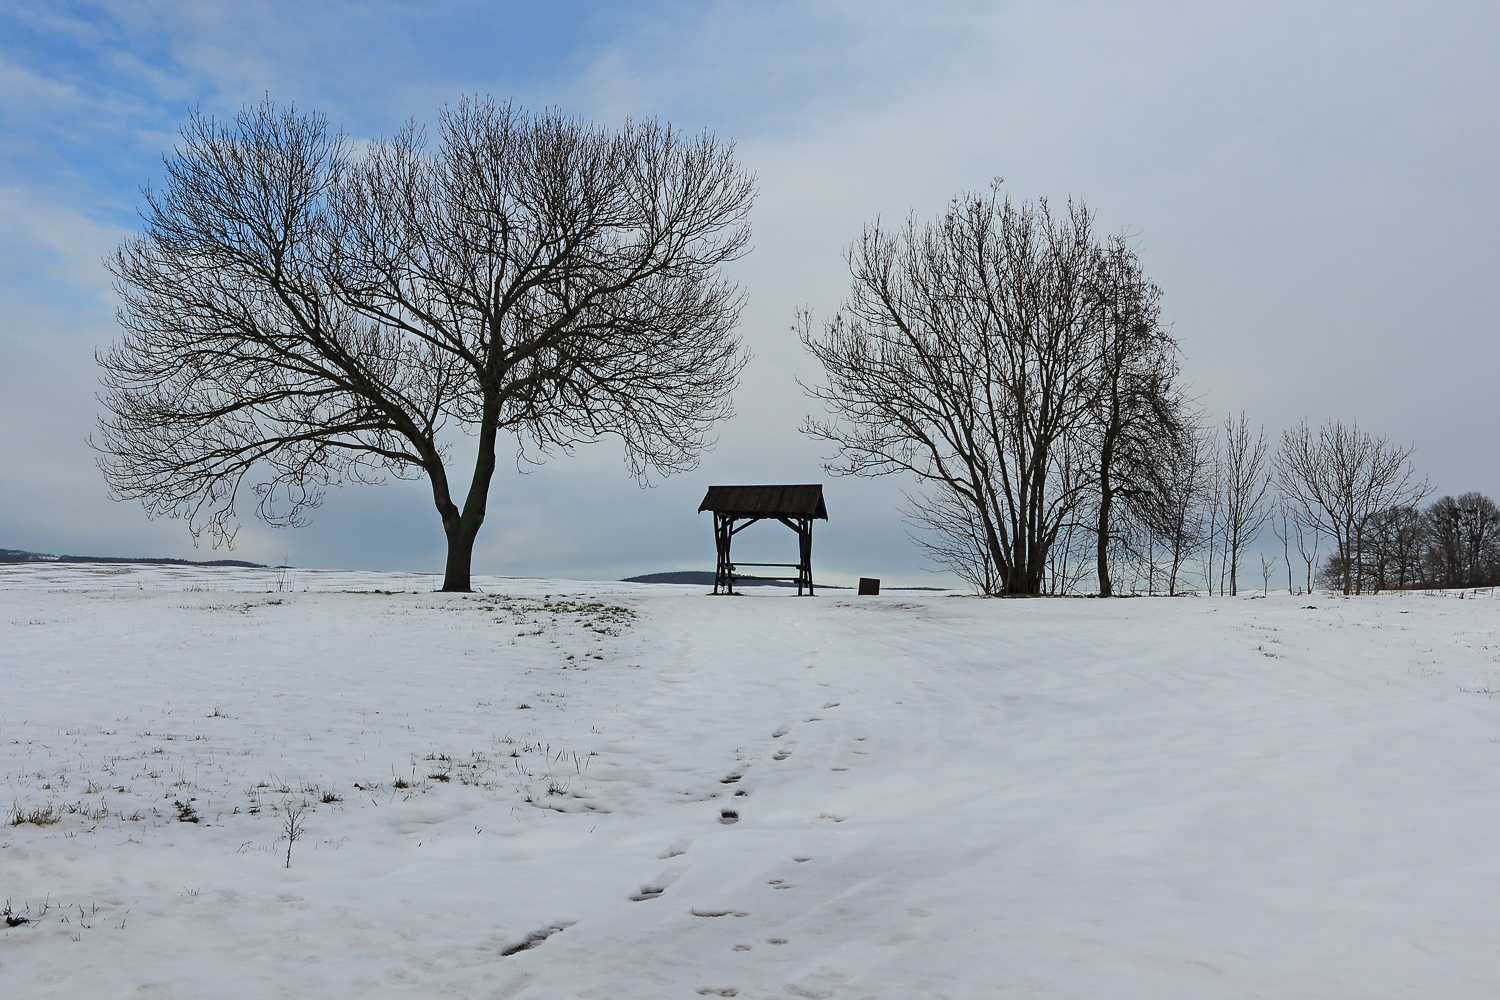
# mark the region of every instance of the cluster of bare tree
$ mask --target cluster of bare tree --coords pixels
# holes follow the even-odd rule
[[[1325,587],[1338,588],[1347,576],[1358,582],[1354,586],[1369,591],[1443,588],[1492,587],[1500,582],[1500,510],[1490,498],[1478,492],[1467,492],[1455,498],[1446,495],[1420,510],[1414,503],[1391,507],[1370,520],[1355,550],[1355,559],[1348,559],[1341,550],[1332,554],[1321,568],[1320,581]]]
[[[1244,414],[1228,417],[1216,427],[1206,427],[1195,420],[1159,471],[1154,488],[1143,492],[1131,507],[1131,516],[1119,526],[1112,544],[1122,574],[1128,576],[1132,592],[1176,594],[1187,588],[1196,590],[1199,577],[1208,593],[1238,594],[1245,557],[1272,516],[1269,446],[1263,428],[1253,428]]]
[[[195,115],[183,129],[161,192],[147,191],[142,233],[124,243],[109,262],[123,300],[123,338],[101,357],[107,411],[96,446],[114,496],[141,500],[150,513],[181,517],[219,542],[232,539],[242,488],[254,491],[260,516],[274,523],[297,524],[331,484],[426,477],[449,543],[444,590],[468,590],[473,543],[484,518],[501,438],[516,440],[518,460],[533,461],[609,434],[623,440],[627,464],[637,477],[691,468],[701,453],[746,360],[735,333],[742,298],[719,268],[745,251],[753,186],[726,144],[648,121],[608,130],[554,113],[531,115],[511,106],[467,100],[442,114],[435,150],[416,126],[357,150],[320,117],[261,104],[227,123]],[[450,481],[455,429],[471,436],[475,450],[468,486]]]
[[[805,313],[798,322],[802,341],[824,366],[828,383],[808,390],[828,407],[828,419],[807,421],[805,431],[838,447],[829,471],[859,476],[911,472],[925,489],[909,494],[909,515],[930,555],[983,593],[1035,594],[1065,590],[1092,572],[1103,594],[1113,591],[1111,548],[1123,525],[1160,489],[1160,471],[1191,443],[1193,428],[1178,380],[1177,345],[1160,323],[1160,290],[1145,278],[1138,257],[1122,238],[1098,239],[1085,206],[1072,203],[1056,214],[1046,202],[1016,205],[997,186],[987,193],[963,195],[934,223],[911,220],[893,230],[874,222],[850,248],[851,296],[842,310],[816,330]],[[1092,560],[1078,548],[1092,538]]]
[[[694,466],[746,360],[735,333],[742,297],[719,270],[746,249],[753,184],[724,144],[649,121],[613,130],[486,101],[465,101],[442,114],[435,150],[415,126],[358,150],[317,116],[262,104],[225,123],[194,115],[167,165],[165,189],[146,193],[143,231],[112,255],[125,336],[101,357],[107,410],[96,446],[113,492],[230,541],[242,488],[258,497],[257,514],[273,523],[297,524],[331,484],[426,477],[449,543],[444,590],[466,590],[502,436],[513,438],[524,462],[614,434],[637,478]],[[1126,238],[1098,236],[1084,205],[1015,204],[995,186],[957,198],[935,222],[869,226],[850,248],[851,296],[819,329],[803,313],[797,328],[828,380],[808,390],[829,412],[803,429],[838,448],[829,471],[851,475],[914,474],[907,514],[929,555],[985,594],[1157,591],[1239,592],[1245,558],[1269,522],[1280,542],[1290,588],[1316,574],[1349,594],[1397,587],[1493,584],[1500,568],[1500,511],[1477,493],[1417,508],[1428,492],[1403,448],[1338,421],[1287,430],[1276,453],[1243,414],[1206,428],[1180,381],[1177,344],[1161,322],[1161,297]],[[450,482],[455,428],[476,444],[468,488]],[[1274,563],[1261,554],[1262,586],[1268,587]]]
[[[1383,586],[1398,515],[1428,493],[1409,462],[1411,451],[1335,420],[1314,431],[1305,421],[1285,433],[1274,455],[1263,428],[1252,428],[1244,414],[1205,428],[1179,381],[1176,343],[1160,323],[1160,290],[1145,278],[1138,257],[1122,238],[1096,238],[1090,213],[1078,203],[1057,214],[1045,203],[1015,205],[995,185],[988,193],[961,196],[933,223],[871,224],[848,251],[852,293],[840,311],[816,330],[806,313],[799,318],[801,340],[823,365],[828,383],[807,390],[827,408],[827,418],[808,420],[804,432],[837,446],[828,471],[854,475],[912,474],[920,488],[909,494],[909,519],[934,560],[986,594],[1067,593],[1095,583],[1101,597],[1122,589],[1173,594],[1201,582],[1210,593],[1238,594],[1245,560],[1269,523],[1280,541],[1289,583],[1302,574],[1310,590],[1321,553],[1333,552],[1345,593]],[[1269,588],[1276,560],[1260,553],[1260,586]],[[1442,565],[1480,565],[1468,549]],[[1305,574],[1293,573],[1293,545]]]
[[[1208,593],[1237,594],[1247,553],[1259,553],[1259,587],[1266,591],[1280,571],[1276,555],[1257,548],[1268,525],[1277,542],[1289,590],[1311,591],[1316,584],[1354,594],[1399,587],[1449,585],[1458,580],[1485,581],[1492,565],[1482,554],[1500,532],[1486,499],[1475,494],[1440,501],[1421,514],[1416,506],[1430,490],[1411,465],[1411,451],[1335,419],[1315,430],[1304,421],[1286,432],[1273,455],[1263,428],[1252,429],[1243,413],[1210,430],[1197,426],[1161,471],[1157,489],[1144,493],[1112,538],[1112,552],[1131,591],[1172,594],[1201,585]],[[1184,568],[1195,570],[1185,582]]]

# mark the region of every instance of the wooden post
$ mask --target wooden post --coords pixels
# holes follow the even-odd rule
[[[811,562],[812,540],[812,519],[808,517],[798,518],[798,528],[800,559],[797,582],[798,588],[798,596],[802,596],[804,584],[808,596],[815,596],[813,585]]]
[[[732,515],[715,513],[715,532],[717,555],[716,573],[713,593],[717,595],[721,594],[732,595],[734,578],[733,567],[730,557],[734,519]]]

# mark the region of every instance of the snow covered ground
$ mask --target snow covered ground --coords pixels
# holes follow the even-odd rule
[[[433,578],[387,574],[22,565],[0,570],[0,891],[17,926],[0,929],[0,995],[19,997],[935,997],[1486,997],[1500,995],[1500,603],[1489,594],[1290,598],[987,601],[940,595],[705,598],[699,588],[486,578],[481,596],[431,594]]]

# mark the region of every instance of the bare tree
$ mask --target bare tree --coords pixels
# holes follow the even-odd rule
[[[1369,580],[1374,593],[1386,589],[1404,589],[1414,582],[1421,555],[1421,544],[1425,531],[1421,514],[1414,506],[1404,505],[1378,512],[1369,519],[1361,546],[1362,554],[1361,578]]]
[[[1152,488],[1131,505],[1151,535],[1166,550],[1168,595],[1176,596],[1183,568],[1201,550],[1208,539],[1209,528],[1207,503],[1210,487],[1212,440],[1201,426],[1189,421],[1184,433],[1159,452],[1154,467]]]
[[[1127,541],[1114,535],[1117,497],[1128,503],[1153,493],[1153,472],[1162,460],[1164,449],[1170,449],[1186,432],[1185,405],[1177,386],[1177,344],[1160,325],[1160,289],[1145,278],[1137,255],[1118,237],[1100,254],[1096,272],[1096,294],[1102,308],[1098,330],[1097,386],[1093,392],[1096,410],[1097,499],[1096,568],[1100,597],[1113,596],[1109,557],[1113,542]]]
[[[1305,564],[1306,572],[1306,586],[1305,593],[1312,594],[1314,586],[1314,575],[1321,538],[1321,534],[1314,519],[1307,519],[1312,523],[1304,524],[1302,511],[1293,510],[1292,526],[1296,533],[1298,552]],[[1312,535],[1312,547],[1308,550],[1306,537]]]
[[[1292,516],[1285,506],[1279,504],[1273,510],[1270,520],[1273,532],[1278,541],[1282,541],[1284,558],[1288,579],[1288,595],[1294,594],[1294,580],[1290,558],[1290,542],[1293,526]]]
[[[827,405],[831,419],[806,421],[804,432],[838,446],[829,472],[871,476],[905,471],[936,491],[940,504],[960,503],[967,508],[962,530],[977,529],[1005,593],[1038,594],[1046,587],[1049,554],[1061,531],[1072,522],[1089,483],[1070,473],[1069,443],[1089,417],[1098,309],[1092,282],[1097,251],[1087,210],[1073,203],[1059,216],[1044,202],[1017,206],[999,193],[998,182],[988,194],[971,194],[955,200],[940,220],[920,227],[913,218],[895,232],[872,223],[849,250],[852,290],[845,307],[816,333],[805,313],[797,324],[802,341],[824,366],[828,382],[807,392]],[[928,524],[940,534],[952,520],[941,516]]]
[[[1228,574],[1228,594],[1237,595],[1237,570],[1244,551],[1256,538],[1273,508],[1266,502],[1270,487],[1270,472],[1267,461],[1267,444],[1262,426],[1252,437],[1243,411],[1236,420],[1232,415],[1223,422],[1224,443],[1219,455],[1221,469],[1219,484],[1222,494],[1222,514],[1223,564]]]
[[[536,461],[609,434],[623,440],[627,465],[639,479],[692,467],[708,444],[710,424],[729,413],[728,396],[745,361],[734,333],[742,298],[718,270],[745,251],[753,183],[735,163],[732,147],[649,121],[608,130],[554,113],[534,115],[486,100],[465,100],[442,115],[437,150],[413,126],[359,154],[321,118],[263,104],[226,123],[194,114],[167,165],[165,190],[147,192],[143,234],[125,242],[109,261],[122,297],[124,337],[101,357],[108,414],[100,428],[101,466],[115,497],[141,500],[150,514],[185,517],[194,535],[232,544],[240,489],[249,481],[261,517],[274,524],[297,525],[333,484],[427,477],[449,542],[444,590],[469,590],[473,542],[484,520],[500,436],[516,438],[518,460]],[[475,465],[466,490],[450,484],[451,427],[473,436]]]
[[[1339,569],[1344,594],[1354,594],[1362,591],[1362,544],[1372,518],[1393,507],[1414,504],[1429,491],[1426,480],[1418,481],[1410,459],[1413,449],[1394,446],[1385,439],[1360,431],[1357,424],[1331,420],[1314,433],[1305,420],[1283,433],[1282,445],[1275,462],[1275,479],[1284,497],[1296,506],[1301,523],[1333,538],[1338,548],[1333,558]]]

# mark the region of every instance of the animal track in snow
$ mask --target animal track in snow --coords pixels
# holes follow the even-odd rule
[[[738,811],[728,808],[723,808],[721,811],[719,822],[726,825],[737,823],[739,820],[739,815]]]
[[[790,730],[790,726],[786,725],[783,725],[778,727],[776,731],[772,733],[772,738],[779,738],[786,735]]]
[[[810,716],[803,720],[806,722],[822,721],[822,717],[818,716]]]
[[[697,990],[697,994],[707,996],[732,997],[737,996],[739,990],[735,987],[704,987]]]
[[[740,781],[743,776],[743,772],[734,772],[720,779],[721,784],[732,784]]]
[[[824,710],[830,709],[835,707],[839,707],[840,703],[836,701],[831,701],[826,703],[823,707]]]
[[[779,890],[789,889],[794,888],[794,885],[786,882],[782,879],[773,879],[768,881],[768,884]]]
[[[752,944],[737,943],[732,946],[732,950],[738,952],[746,952],[752,950]]]
[[[730,909],[692,907],[688,912],[691,916],[699,917],[714,918],[732,915],[736,917],[744,917],[749,916],[749,912]]]

